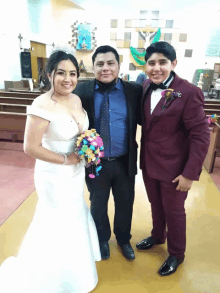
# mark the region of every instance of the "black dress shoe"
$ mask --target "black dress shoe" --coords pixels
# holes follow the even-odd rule
[[[144,239],[138,243],[136,245],[137,248],[141,250],[147,250],[149,249],[154,245],[158,243],[159,244],[157,239],[154,239],[154,238],[150,236],[150,237]]]
[[[122,253],[128,261],[129,260],[134,260],[135,258],[134,250],[133,249],[131,245],[129,244],[131,243],[123,244],[122,245],[118,243],[118,244],[121,249]]]
[[[174,256],[169,256],[168,258],[161,267],[158,272],[161,276],[167,276],[173,274],[177,269],[180,264],[183,263],[184,260],[182,259],[178,259]]]
[[[110,251],[108,242],[101,242],[100,245],[100,250],[102,259],[107,260],[105,259],[109,259],[110,255]]]

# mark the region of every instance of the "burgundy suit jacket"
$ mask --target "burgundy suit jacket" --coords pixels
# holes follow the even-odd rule
[[[170,103],[166,109],[162,110],[162,106],[165,100],[163,96],[152,113],[150,113],[150,100],[151,90],[149,89],[150,81],[146,80],[143,86],[142,109],[142,133],[141,144],[140,167],[141,169],[145,168],[149,176],[152,178],[165,181],[171,181],[177,176],[182,175],[192,180],[198,180],[202,169],[202,165],[208,149],[210,137],[210,133],[204,109],[204,96],[201,89],[182,79],[175,74],[174,79],[169,87],[182,94],[182,97],[177,97]]]

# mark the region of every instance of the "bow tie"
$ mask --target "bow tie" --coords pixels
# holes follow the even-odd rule
[[[150,88],[153,90],[155,90],[159,88],[162,89],[167,89],[167,86],[162,83],[158,84],[156,84],[152,82],[150,85]]]

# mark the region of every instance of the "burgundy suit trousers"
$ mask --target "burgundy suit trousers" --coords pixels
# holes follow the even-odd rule
[[[187,192],[176,191],[177,183],[168,182],[150,178],[144,168],[142,171],[145,185],[148,197],[151,204],[153,227],[151,234],[153,238],[157,238],[159,243],[164,243],[167,237],[168,253],[169,251],[170,256],[174,256],[178,259],[184,259],[184,255],[186,246],[186,217],[184,205],[185,200],[187,197]]]

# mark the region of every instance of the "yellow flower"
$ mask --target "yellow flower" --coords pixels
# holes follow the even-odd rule
[[[90,157],[92,160],[96,157],[95,156],[93,152],[90,156]]]
[[[85,136],[90,136],[91,132],[90,130],[86,130],[85,132]]]
[[[86,151],[86,153],[89,157],[93,154],[92,150],[88,148]]]
[[[79,146],[81,142],[82,141],[78,139],[77,142],[77,146]]]

